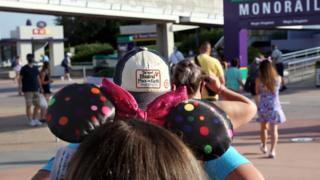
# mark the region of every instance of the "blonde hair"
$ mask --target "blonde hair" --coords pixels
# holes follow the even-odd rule
[[[278,76],[277,72],[274,67],[272,63],[268,60],[263,60],[259,65],[259,78],[262,84],[266,87],[268,91],[273,92],[275,92],[276,86],[276,80]]]

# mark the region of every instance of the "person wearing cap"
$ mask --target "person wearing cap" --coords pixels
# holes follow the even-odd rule
[[[168,85],[165,83],[167,79],[169,82],[169,69],[166,61],[156,54],[146,49],[138,49],[130,52],[121,59],[119,61],[116,69],[115,80],[122,88],[129,90],[132,95],[137,101],[139,108],[146,109],[148,104],[159,96],[164,94],[170,91],[170,82]],[[228,153],[221,157],[218,162],[216,161],[210,163],[211,165],[214,164],[217,166],[222,163],[227,164],[231,167],[231,170],[235,170],[233,169],[239,166],[239,162],[230,161],[230,154],[240,156],[240,163],[250,164],[250,162],[242,157],[236,150],[231,148],[227,151]],[[43,179],[48,178],[52,169],[52,163],[54,159],[51,159],[47,165],[42,168],[34,178],[35,179]],[[156,76],[150,76],[157,73],[154,72],[160,72],[161,83],[158,84]],[[136,85],[137,83],[141,83],[144,82],[144,84],[138,86],[144,89],[139,91]],[[144,70],[146,75],[142,77],[137,75],[143,74],[138,70]],[[223,176],[231,172],[229,167],[229,171],[223,171],[222,174]],[[72,148],[76,149],[79,145],[68,145]],[[163,89],[155,88],[155,84],[161,87],[163,83]],[[110,82],[108,87],[114,90],[116,88],[111,86]],[[239,126],[244,123],[243,122],[240,124],[234,124],[235,128]],[[129,85],[125,83],[130,82],[130,76],[132,81]],[[149,114],[146,118],[150,118]],[[248,168],[244,168],[244,170],[248,170]],[[235,175],[236,173],[239,171],[235,171]],[[210,169],[207,171],[210,172]],[[146,76],[149,75],[150,77]],[[123,97],[127,96],[120,96]]]
[[[26,106],[26,114],[29,121],[29,125],[33,127],[36,126],[43,124],[37,119],[38,113],[40,109],[40,91],[43,92],[41,85],[41,79],[40,79],[38,67],[37,68],[34,64],[34,55],[32,54],[27,54],[27,56],[26,56],[28,64],[27,64],[21,68],[20,72],[19,83],[19,94],[21,95],[23,94],[25,98]],[[33,111],[32,110],[32,106],[34,106]]]
[[[72,54],[69,52],[67,53],[66,53],[64,58],[61,63],[61,65],[64,69],[64,76],[61,77],[62,80],[67,79],[68,81],[72,81],[71,76],[70,78],[71,63],[71,59],[70,59]]]
[[[145,109],[148,104],[157,97],[171,90],[170,75],[169,66],[167,61],[163,58],[156,52],[145,48],[138,48],[129,52],[122,58],[118,62],[116,66],[115,74],[114,78],[114,82],[131,93],[138,103],[140,108]]]
[[[137,48],[130,51],[121,58],[118,62],[116,66],[116,70],[114,78],[114,82],[123,88],[130,92],[130,93],[134,98],[141,109],[146,109],[148,104],[159,96],[171,91],[170,76],[169,70],[169,66],[166,60],[160,56],[157,52],[149,50],[146,48]],[[44,180],[49,178],[54,165],[53,165],[55,157],[53,157],[38,171],[32,179],[35,180]],[[77,149],[79,146],[79,144],[69,144],[66,148],[73,150]]]
[[[200,55],[196,56],[195,59],[195,63],[199,66],[200,66],[203,72],[208,75],[212,75],[217,76],[221,84],[225,84],[224,73],[223,68],[220,62],[216,59],[210,56],[211,52],[211,44],[207,41],[206,41],[202,43],[200,47]],[[218,95],[209,88],[205,87],[203,87],[201,92],[202,96],[203,99],[212,100],[218,100]]]
[[[185,59],[183,54],[179,51],[177,47],[175,46],[173,50],[172,55],[171,53],[169,60],[170,58],[170,63],[175,64],[176,64],[181,61]]]
[[[44,62],[49,62],[50,60],[48,56],[49,55],[43,54],[41,56],[41,61]]]

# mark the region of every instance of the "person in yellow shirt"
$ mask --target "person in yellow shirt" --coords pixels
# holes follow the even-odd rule
[[[219,77],[218,78],[221,84],[225,84],[224,73],[221,63],[216,59],[210,56],[211,50],[211,44],[207,41],[206,41],[202,43],[200,47],[200,55],[196,56],[195,61],[201,68],[203,72],[207,74],[207,75]],[[203,88],[201,92],[202,97],[203,99],[212,100],[218,100],[218,95],[211,90],[207,88]]]

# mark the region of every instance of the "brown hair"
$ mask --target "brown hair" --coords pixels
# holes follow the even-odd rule
[[[202,73],[201,68],[192,61],[190,60],[184,60],[175,65],[173,72],[172,82],[178,87],[185,85],[187,87],[188,95],[192,95],[195,94],[200,86]]]
[[[265,85],[268,91],[273,92],[275,91],[276,85],[276,79],[278,75],[275,69],[272,64],[273,63],[268,60],[263,60],[259,65],[259,78],[261,82],[261,83]]]
[[[49,62],[45,62],[47,61],[43,62],[43,66],[42,67],[41,72],[43,72],[48,69],[49,69]]]
[[[75,179],[79,180],[96,179],[121,180],[141,180],[145,179],[156,180],[194,180],[207,179],[199,163],[192,154],[190,150],[185,146],[179,138],[165,129],[142,121],[131,120],[129,121],[117,121],[113,123],[107,123],[103,126],[99,128],[82,142],[79,149],[74,155],[69,165],[67,172],[66,179],[71,180]]]
[[[209,41],[205,41],[201,43],[200,48],[200,53],[203,53],[206,52],[209,48],[211,52],[211,43]]]
[[[232,58],[231,65],[233,67],[237,67],[238,69],[239,65],[239,61],[238,58],[234,58],[233,60]]]

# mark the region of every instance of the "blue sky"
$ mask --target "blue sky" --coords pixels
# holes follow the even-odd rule
[[[16,27],[21,25],[25,25],[27,19],[29,19],[31,20],[33,25],[35,25],[37,21],[42,20],[46,22],[47,22],[48,25],[53,25],[54,23],[55,16],[44,15],[34,14],[22,13],[6,12],[0,11],[0,38],[9,38],[10,36],[10,31],[16,29]]]

